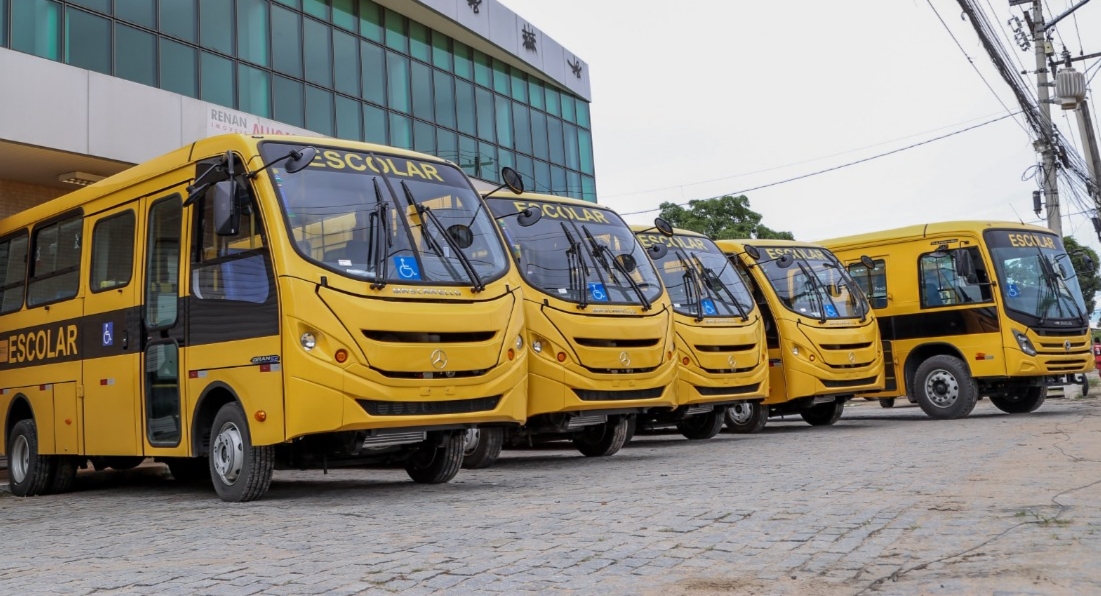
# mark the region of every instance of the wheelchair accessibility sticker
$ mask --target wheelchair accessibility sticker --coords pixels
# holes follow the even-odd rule
[[[831,304],[825,304],[824,308],[826,316],[830,318],[838,318],[838,312],[835,307]]]
[[[113,322],[103,322],[102,341],[102,345],[106,347],[107,346],[113,346]]]
[[[718,313],[713,301],[709,299],[705,299],[701,301],[702,305],[703,314],[708,316],[713,315],[717,315]]]
[[[1007,293],[1009,298],[1018,298],[1021,294],[1019,288],[1016,283],[1009,283]]]
[[[417,260],[411,257],[404,257],[397,256],[392,257],[393,267],[397,274],[399,279],[403,280],[420,281],[421,277]]]
[[[599,282],[589,282],[587,285],[591,301],[609,301],[609,297],[603,284]]]

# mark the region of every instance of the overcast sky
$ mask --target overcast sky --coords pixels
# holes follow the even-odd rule
[[[837,165],[940,135],[1007,113],[939,22],[928,0],[769,1],[727,0],[503,0],[508,6],[589,63],[593,92],[592,111],[599,201],[623,213],[653,208],[663,201],[680,202],[738,191]],[[1028,134],[1010,118],[955,137],[844,170],[748,193],[752,208],[764,215],[764,224],[812,240],[913,224],[956,219],[989,219],[1041,223],[1032,211],[1033,180],[1021,181],[1022,175],[1038,161]],[[1008,87],[995,71],[955,0],[930,0],[1007,107],[1018,109]],[[1057,26],[1056,51],[1064,39],[1073,55],[1080,53],[1079,34],[1086,54],[1101,51],[1101,1],[1078,10],[1077,14]],[[1086,216],[1064,217],[1064,230],[1096,249],[1101,248]],[[982,0],[983,8],[1003,25],[1011,13],[1007,0]],[[1054,119],[1068,137],[1078,140],[1077,124],[1054,105]],[[1073,0],[1046,0],[1050,11],[1063,12]],[[1010,46],[1013,54],[1034,68],[1034,55]],[[653,219],[649,214],[627,217],[633,224]],[[1101,120],[1101,101],[1094,100],[1095,120]],[[1081,210],[1064,200],[1064,214]],[[1101,90],[1101,75],[1092,86]]]

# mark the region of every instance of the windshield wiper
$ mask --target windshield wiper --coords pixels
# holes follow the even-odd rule
[[[819,322],[824,324],[827,319],[825,309],[825,301],[822,299],[824,294],[836,314],[838,312],[835,304],[811,266],[805,264],[805,258],[799,257],[800,261],[797,263],[801,271],[804,275],[811,283],[815,291],[815,295],[820,309],[820,317]]]
[[[737,309],[744,323],[748,321],[748,313],[734,295],[727,284],[723,283],[721,277],[717,275],[709,268],[705,267],[695,252],[690,252],[691,255],[696,264],[698,273],[702,276],[706,276],[708,280],[706,284],[708,291],[712,292],[716,297],[720,297],[711,284],[714,280],[718,280],[719,284]]]
[[[677,257],[682,267],[685,271],[683,278],[686,290],[690,300],[695,304],[696,310],[695,322],[700,322],[704,320],[704,312],[702,283],[698,280],[698,271],[686,261],[685,256],[682,251],[678,251]]]
[[[417,211],[423,224],[425,220],[430,221],[441,235],[451,251],[456,255],[473,285],[472,292],[477,293],[485,290],[485,285],[474,267],[465,254],[457,245],[454,240],[436,217],[430,208],[416,201],[406,182],[402,181],[401,185],[407,200]],[[426,238],[431,242],[432,236],[425,233]]]
[[[389,206],[385,201],[376,176],[373,181],[377,202],[375,210],[370,217],[374,220],[372,232],[375,237],[371,247],[375,252],[374,266],[375,278],[371,285],[371,289],[380,290],[386,287],[388,280],[389,249],[392,245],[392,239],[389,234]]]
[[[594,259],[598,259],[604,266],[607,271],[611,274],[607,263],[604,258],[600,256],[602,252],[610,258],[612,266],[625,278],[642,303],[643,312],[651,309],[652,305],[645,295],[642,289],[629,274],[623,266],[607,246],[599,243],[592,234],[586,225],[582,225],[581,227],[592,247]]]
[[[573,235],[565,222],[560,222],[570,247],[567,251],[567,262],[569,269],[570,290],[576,290],[578,297],[578,309],[585,309],[588,305],[587,293],[584,284],[590,274],[582,256],[581,243]]]
[[[1088,325],[1088,321],[1082,311],[1079,307],[1070,290],[1062,278],[1055,270],[1051,262],[1049,262],[1038,246],[1036,249],[1041,268],[1041,273],[1048,288],[1053,294],[1054,302],[1058,309],[1060,315],[1064,314],[1061,296],[1063,293],[1056,284],[1062,287],[1065,291],[1065,295],[1074,306],[1077,318],[1085,320]],[[1040,325],[1042,326],[1046,320],[1049,307],[1044,307],[1044,311],[1040,318]]]
[[[838,275],[845,286],[850,298],[850,303],[854,303],[860,307],[860,322],[864,323],[870,311],[870,304],[863,296],[863,291],[858,292],[856,283],[840,263],[823,262],[823,266],[837,269]]]

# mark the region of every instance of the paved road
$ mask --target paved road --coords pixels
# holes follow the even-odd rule
[[[952,422],[928,421],[915,406],[885,410],[871,403],[855,402],[835,428],[812,428],[800,422],[774,422],[759,436],[722,435],[709,442],[691,443],[673,435],[642,437],[611,459],[586,459],[567,449],[509,452],[495,469],[463,472],[448,486],[414,486],[402,471],[279,472],[265,501],[243,505],[223,504],[212,493],[179,488],[156,467],[80,477],[74,494],[22,500],[0,492],[0,594],[188,594],[525,593],[737,595],[794,594],[1101,594],[1101,400],[1051,400],[1034,415],[1010,417],[982,401],[970,419]]]

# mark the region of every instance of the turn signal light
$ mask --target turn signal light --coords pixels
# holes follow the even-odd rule
[[[345,363],[348,359],[348,354],[346,350],[342,349],[338,349],[334,354],[335,360],[339,363]]]
[[[565,362],[566,360],[566,355],[564,352],[561,352],[557,353],[557,360],[560,362]]]
[[[815,362],[816,360],[816,358],[814,354],[811,354],[809,357],[809,361],[811,362]]]
[[[267,415],[265,411],[259,409],[254,415],[255,419],[259,422],[263,422],[267,420]]]
[[[668,351],[670,352],[667,352],[667,356],[668,360],[672,361],[674,356],[672,351]]]
[[[515,354],[514,350],[510,348],[507,352],[507,356],[510,361],[514,360]]]
[[[682,363],[684,366],[688,366],[690,363],[690,359],[687,357],[683,357],[682,359]]]

